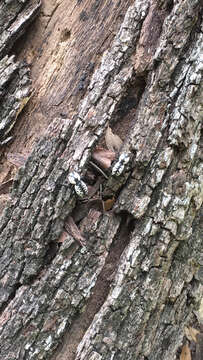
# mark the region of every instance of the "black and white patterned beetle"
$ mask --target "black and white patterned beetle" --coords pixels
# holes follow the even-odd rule
[[[129,162],[130,158],[129,154],[125,153],[122,153],[119,158],[117,162],[114,165],[112,169],[112,175],[115,176],[120,176],[123,172],[125,168],[125,165]]]
[[[74,189],[76,194],[81,198],[85,197],[88,193],[88,189],[86,185],[81,179],[80,175],[76,172],[73,172],[69,174],[68,179],[71,184],[74,185]]]

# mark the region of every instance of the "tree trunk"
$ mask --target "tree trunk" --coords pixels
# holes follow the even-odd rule
[[[0,359],[9,360],[25,359],[114,360],[134,359],[139,360],[175,360],[184,336],[184,327],[192,321],[202,296],[202,256],[201,205],[203,200],[201,142],[202,96],[202,72],[201,51],[203,40],[200,0],[164,1],[159,0],[141,1],[49,1],[43,3],[40,16],[18,42],[18,37],[39,11],[40,1],[3,1],[0,11],[5,16],[1,26],[1,83],[3,108],[10,112],[1,112],[0,134],[2,145],[2,169],[8,173],[2,179],[7,179],[12,170],[5,154],[18,152],[30,155],[15,177],[11,194],[0,220]],[[124,141],[113,165],[124,171],[118,176],[112,175],[112,167],[97,172],[91,164],[97,147],[103,147],[107,125]],[[85,205],[80,199],[81,181],[77,180],[74,185],[70,180],[70,172],[76,172],[88,185],[89,199]],[[32,64],[33,91],[28,106],[17,123],[17,117],[30,94],[29,73],[23,59]],[[78,225],[80,235],[64,231],[67,223],[72,217]],[[90,198],[90,193],[100,181],[103,191],[97,191],[93,202]],[[11,134],[16,137],[12,144],[6,145]],[[129,158],[129,163],[119,160],[121,154]],[[9,126],[5,125],[4,116],[8,116]],[[106,209],[92,205],[96,201]],[[18,63],[10,54],[16,52]],[[82,247],[76,241],[79,235]],[[106,208],[110,201],[113,209]],[[22,93],[18,97],[17,88]],[[38,135],[43,130],[44,136]]]

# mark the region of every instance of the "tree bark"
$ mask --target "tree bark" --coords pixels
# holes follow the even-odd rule
[[[202,238],[201,207],[203,198],[202,181],[201,127],[202,113],[202,71],[201,52],[203,40],[200,0],[164,1],[159,0],[115,2],[86,1],[52,2],[53,7],[41,8],[41,18],[48,17],[44,32],[39,41],[39,33],[33,34],[36,25],[32,25],[19,55],[19,61],[28,51],[27,60],[33,63],[32,72],[34,95],[27,114],[28,128],[22,126],[22,117],[16,141],[9,147],[9,151],[33,148],[26,162],[19,170],[14,180],[10,200],[3,212],[0,222],[0,359],[19,360],[23,359],[114,360],[134,359],[139,360],[175,360],[184,336],[184,327],[192,321],[202,296]],[[78,225],[87,246],[80,246],[75,242],[73,234],[64,232],[64,227],[69,216],[79,212],[82,205],[75,188],[67,179],[72,171],[79,173],[85,182],[90,172],[95,182],[102,178],[102,201],[113,201],[113,209],[106,211],[88,206]],[[123,145],[113,164],[117,163],[120,154],[129,154],[130,160],[120,177],[112,176],[109,168],[107,172],[108,180],[91,168],[90,162],[96,147],[104,144],[105,131],[109,124],[115,133],[122,137]],[[10,3],[5,1],[1,7],[7,15],[6,29],[18,19],[24,19],[24,1],[14,1],[18,14],[13,15]],[[21,29],[2,44],[2,58],[8,55]],[[32,20],[39,9],[39,2],[27,1],[28,11]],[[48,125],[48,129],[35,145],[36,132]],[[4,126],[3,141],[8,135]],[[32,43],[35,35],[36,41],[34,50]],[[9,109],[14,107],[9,101]]]

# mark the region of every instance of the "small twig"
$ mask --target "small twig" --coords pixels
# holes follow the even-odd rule
[[[80,246],[85,247],[86,247],[86,241],[84,237],[81,233],[79,229],[75,223],[72,217],[73,216],[68,216],[68,218],[66,220],[64,227],[67,232],[78,242]]]
[[[90,161],[88,162],[99,172],[108,180],[108,176],[103,172],[104,171],[100,169],[99,166],[97,166],[94,162]]]
[[[102,184],[100,184],[100,197],[102,200]]]

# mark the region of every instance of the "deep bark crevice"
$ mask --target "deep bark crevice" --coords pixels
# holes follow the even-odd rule
[[[57,360],[63,356],[64,352],[63,347],[65,348],[66,358],[68,360],[73,360],[75,357],[76,349],[77,345],[85,334],[85,332],[91,323],[94,317],[98,312],[104,303],[109,293],[116,271],[121,256],[124,250],[128,244],[130,240],[130,234],[134,229],[135,223],[134,219],[133,221],[127,212],[123,212],[117,216],[122,219],[119,228],[115,237],[111,245],[106,258],[105,263],[98,277],[95,285],[93,289],[92,288],[92,293],[81,313],[75,314],[75,319],[68,332],[66,336],[65,334],[63,340],[64,346],[60,345],[53,359]]]
[[[88,0],[84,3],[62,2],[57,8],[54,3],[44,8],[44,14],[52,14],[46,18],[42,13],[41,31],[34,46],[34,34],[23,37],[30,62],[34,59],[32,74],[35,93],[14,131],[19,135],[10,146],[11,152],[24,152],[25,147],[30,155],[13,182],[11,199],[1,218],[0,229],[0,264],[2,268],[0,279],[0,302],[5,305],[0,317],[1,354],[4,360],[26,360],[50,359],[58,347],[55,358],[62,360],[123,360],[127,359],[174,360],[178,349],[184,338],[183,328],[191,321],[193,311],[201,299],[200,269],[202,241],[200,228],[201,182],[200,128],[201,124],[201,86],[200,46],[203,34],[198,32],[200,2],[185,0],[174,2],[130,0],[114,4],[107,1],[94,3]],[[129,154],[130,159],[120,176],[114,176],[111,167],[107,170],[101,193],[95,183],[102,177],[101,172],[87,178],[91,170],[89,161],[94,153],[96,145],[101,143],[108,125],[125,141],[111,166],[115,165],[121,154]],[[90,188],[95,186],[100,203],[91,208],[91,199],[81,206],[74,184],[69,182],[69,173],[75,171]],[[67,219],[76,216],[77,230],[85,240],[86,246],[78,246],[74,241],[74,233],[63,232]],[[24,29],[35,14],[32,7],[39,9],[39,2],[26,0],[30,6],[30,16],[25,20]],[[48,127],[45,137],[34,145],[33,138]],[[111,200],[112,210],[105,211],[102,201]],[[9,41],[12,49],[16,34],[15,30]],[[23,46],[18,58],[26,56]],[[123,11],[127,12],[120,27]],[[14,60],[7,58],[15,69]],[[36,24],[33,24],[33,33],[37,32]],[[27,113],[28,118],[24,125],[23,119]],[[112,24],[114,33],[108,30]]]

